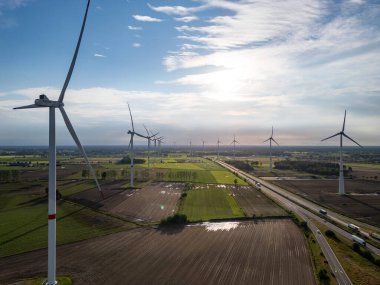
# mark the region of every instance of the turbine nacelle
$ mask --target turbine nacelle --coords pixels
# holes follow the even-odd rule
[[[35,105],[39,106],[40,107],[53,107],[57,108],[65,106],[63,102],[55,101],[50,100],[45,94],[43,94],[38,97],[40,98],[35,100]]]

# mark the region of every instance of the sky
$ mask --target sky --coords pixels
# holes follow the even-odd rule
[[[145,134],[144,125],[164,137],[165,144],[198,144],[215,145],[219,137],[224,145],[230,145],[234,135],[241,145],[264,145],[274,126],[274,137],[280,145],[339,145],[338,137],[325,142],[320,140],[341,131],[345,109],[347,113],[345,132],[364,146],[380,145],[380,0],[345,0],[339,1],[317,0],[189,0],[185,1],[169,0],[92,0],[88,18],[74,72],[65,96],[65,109],[83,145],[127,145],[129,141],[128,131],[131,127],[127,104],[131,107],[136,132]],[[43,108],[13,111],[14,107],[32,104],[40,94],[45,94],[52,100],[57,100],[71,62],[86,6],[86,0],[0,0],[0,145],[48,145],[48,110]],[[57,111],[57,145],[74,145],[74,143]],[[136,139],[137,144],[146,143],[141,139]],[[349,140],[344,145],[353,145]]]

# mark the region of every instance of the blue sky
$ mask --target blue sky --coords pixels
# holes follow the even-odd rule
[[[83,144],[128,144],[127,132],[130,127],[127,100],[131,106],[137,131],[143,132],[143,124],[165,136],[167,143],[187,144],[190,140],[195,144],[201,144],[203,139],[209,144],[216,144],[218,136],[226,144],[233,140],[233,133],[242,144],[260,145],[269,135],[273,124],[276,140],[283,145],[338,145],[338,139],[321,143],[321,139],[339,131],[347,108],[346,130],[348,135],[365,145],[380,145],[380,20],[380,2],[361,0],[344,1],[248,0],[198,0],[192,1],[160,0],[92,0],[87,23],[77,62],[65,99],[66,110]],[[48,136],[47,109],[12,111],[13,107],[29,104],[43,92],[51,99],[57,98],[64,81],[75,46],[87,0],[0,0],[0,145],[46,145]],[[61,118],[57,115],[57,142],[61,145],[73,144]]]

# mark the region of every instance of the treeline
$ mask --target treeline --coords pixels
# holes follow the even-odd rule
[[[228,163],[239,169],[243,171],[253,171],[254,169],[253,165],[258,166],[259,164],[259,162],[257,161],[250,162],[246,161],[236,160],[231,160],[233,161],[228,161]]]
[[[131,162],[131,160],[129,156],[126,156],[122,158],[118,163],[119,164],[130,164]],[[134,158],[133,162],[135,163],[133,164],[143,164],[145,163],[145,159]]]
[[[181,182],[188,181],[196,181],[198,177],[198,173],[194,171],[172,171],[174,172],[169,172],[167,175],[167,177],[169,181],[183,181]]]
[[[284,161],[276,161],[274,164],[276,169],[283,170],[290,170],[301,171],[313,174],[322,175],[332,175],[336,176],[339,175],[339,164],[337,163],[324,162],[308,161],[282,160]],[[353,170],[351,167],[347,169],[344,165],[344,175],[346,175]]]

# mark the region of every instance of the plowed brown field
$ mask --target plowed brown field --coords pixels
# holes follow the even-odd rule
[[[139,284],[229,284],[296,285],[315,284],[309,255],[306,246],[304,236],[291,220],[265,220],[257,222],[241,222],[217,223],[187,226],[181,229],[161,231],[156,229],[142,228],[63,246],[58,247],[57,271],[58,275],[70,275],[76,284]],[[37,251],[0,259],[0,284],[9,284],[21,278],[46,275],[46,250]]]
[[[345,182],[345,188],[347,195],[338,195],[338,180],[321,180],[311,179],[309,180],[283,180],[271,181],[271,183],[275,184],[294,193],[298,194],[324,206],[332,209],[347,216],[376,226],[380,226],[380,182],[376,181],[352,180],[347,179]]]

